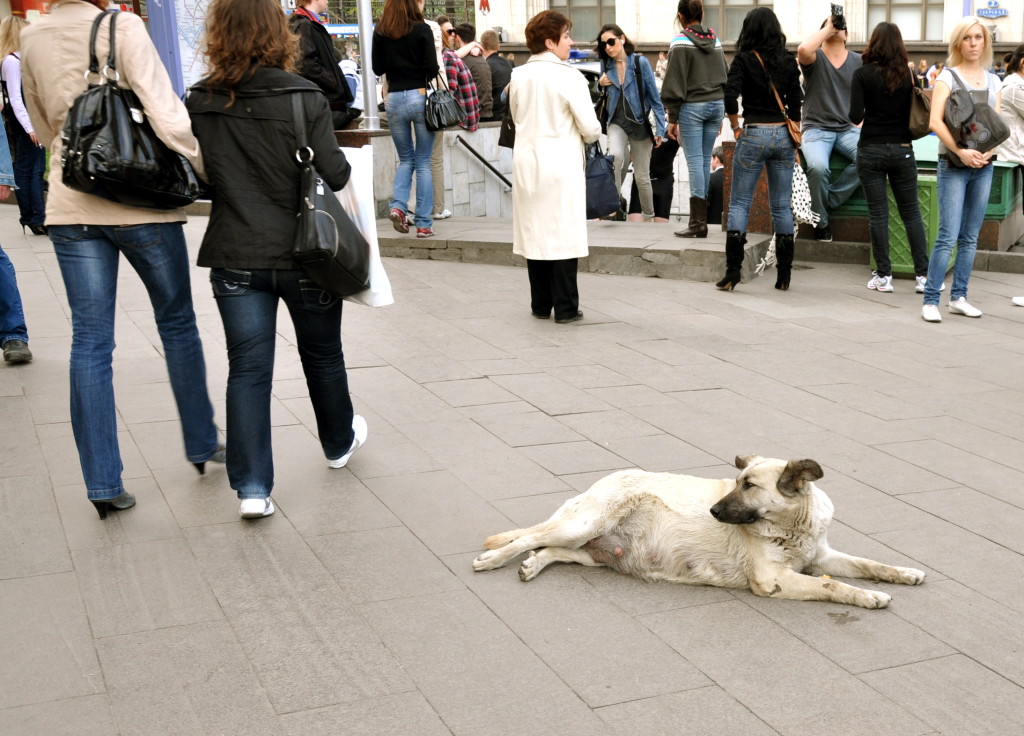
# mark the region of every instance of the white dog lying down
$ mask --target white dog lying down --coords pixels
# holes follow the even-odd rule
[[[857,588],[826,576],[861,578],[916,585],[924,581],[925,573],[917,569],[895,567],[831,550],[825,534],[833,516],[833,503],[813,482],[824,476],[818,463],[808,459],[785,461],[754,456],[736,457],[735,466],[742,471],[736,479],[713,480],[683,475],[626,470],[604,477],[583,493],[565,502],[548,520],[527,529],[519,529],[489,537],[483,544],[488,549],[472,563],[476,572],[501,567],[517,555],[533,550],[518,572],[522,581],[529,581],[551,562],[572,562],[592,566],[605,566],[643,579],[750,589],[757,595],[800,600],[824,600],[870,608],[885,608],[892,598],[883,592]]]

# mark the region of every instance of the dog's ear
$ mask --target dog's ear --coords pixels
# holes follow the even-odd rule
[[[745,455],[743,456],[736,456],[734,464],[737,469],[741,470],[745,469],[748,465],[758,457],[757,455]]]
[[[789,460],[779,479],[777,486],[782,493],[795,494],[801,492],[808,482],[812,482],[823,477],[823,472],[820,466],[816,461],[809,459]]]

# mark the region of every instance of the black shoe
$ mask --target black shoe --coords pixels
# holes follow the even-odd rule
[[[9,363],[16,364],[28,363],[34,358],[28,345],[25,341],[18,339],[12,339],[3,344],[3,348],[4,360]]]
[[[577,311],[576,314],[568,317],[560,318],[556,317],[555,322],[558,324],[565,324],[574,322],[582,319],[583,315],[582,311]]]
[[[827,225],[821,228],[814,228],[814,239],[820,242],[832,242],[833,238],[830,228]]]
[[[121,494],[114,498],[100,501],[92,501],[101,519],[105,519],[109,511],[117,511],[129,509],[136,504],[136,497],[124,490]]]
[[[194,463],[193,464],[199,474],[204,476],[206,462],[211,462],[223,464],[226,463],[226,450],[224,444],[219,444],[215,453],[206,461]]]
[[[538,319],[549,319],[550,317],[550,313],[545,313],[531,312],[533,316],[534,317]]]
[[[30,232],[31,232],[35,235],[48,235],[48,230],[46,226],[39,224],[41,225],[29,225],[27,226]]]

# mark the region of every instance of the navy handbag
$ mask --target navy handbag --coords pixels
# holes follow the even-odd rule
[[[614,169],[613,165],[614,157],[606,154],[602,151],[599,144],[595,142],[586,146],[586,219],[595,219],[604,217],[615,213],[620,208],[620,198],[615,182]]]

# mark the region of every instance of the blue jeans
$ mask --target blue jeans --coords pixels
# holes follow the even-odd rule
[[[28,342],[28,335],[14,267],[6,253],[0,247],[0,348],[10,340],[16,339]]]
[[[912,146],[908,144],[870,144],[859,147],[856,166],[865,194],[868,206],[870,236],[877,274],[888,277],[892,274],[890,256],[889,225],[889,211],[886,183],[887,176],[905,229],[917,277],[926,275],[928,268],[927,241],[919,207],[917,183],[918,171]]]
[[[805,166],[814,212],[821,216],[818,228],[827,228],[829,221],[829,212],[845,203],[858,187],[860,183],[855,165],[861,129],[852,127],[846,130],[838,132],[812,128],[803,131],[801,149]],[[833,183],[829,168],[829,161],[833,151],[837,151],[851,162]]]
[[[745,233],[755,190],[762,168],[767,168],[769,203],[775,233],[788,235],[794,233],[794,226],[791,206],[792,176],[795,157],[795,148],[785,125],[767,125],[747,124],[737,142],[733,157],[733,169],[727,230]]]
[[[227,394],[227,470],[230,484],[240,498],[267,498],[273,489],[274,473],[271,440],[271,395],[275,350],[278,301],[283,301],[289,311],[295,331],[297,347],[315,416],[321,445],[327,459],[336,459],[348,452],[354,439],[352,428],[353,413],[341,341],[342,300],[322,290],[300,270],[242,270],[214,268],[210,275],[213,292],[224,325],[229,362]]]
[[[181,423],[187,457],[191,462],[205,462],[218,450],[217,429],[213,420],[213,408],[207,392],[205,364],[192,304],[186,243],[180,223],[155,223],[132,226],[59,225],[49,229],[63,278],[72,315],[73,334],[70,361],[71,421],[89,498],[94,501],[112,498],[123,492],[112,371],[117,278],[120,254],[124,255],[144,283],[151,302]]]
[[[432,224],[433,188],[431,169],[431,155],[435,134],[426,127],[424,114],[426,97],[417,90],[388,92],[385,104],[390,131],[399,161],[393,187],[393,197],[390,207],[407,212],[414,171],[416,176],[416,193],[415,224],[416,228],[430,228]]]
[[[720,131],[725,114],[724,100],[680,104],[678,118],[680,136],[689,174],[690,196],[702,199],[707,199],[708,180],[710,175],[710,160],[715,141]]]
[[[939,231],[928,265],[928,276],[923,299],[924,305],[938,305],[941,286],[944,280],[953,246],[957,247],[950,296],[951,302],[967,295],[968,283],[973,266],[978,240],[990,194],[994,168],[991,164],[979,169],[951,167],[945,159],[940,157],[937,166],[937,186],[939,205]]]
[[[14,144],[15,155],[13,169],[17,190],[16,195],[20,213],[19,223],[24,226],[33,225],[43,225],[45,217],[45,204],[43,192],[43,179],[45,168],[46,150],[35,145],[20,124],[14,124],[16,130],[11,134]]]

